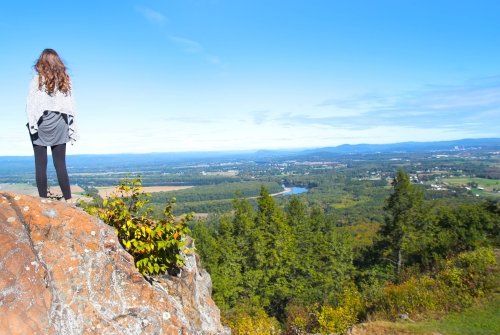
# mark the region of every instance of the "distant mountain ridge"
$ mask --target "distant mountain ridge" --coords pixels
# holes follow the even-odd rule
[[[345,144],[334,147],[327,147],[315,149],[304,150],[302,153],[311,153],[321,151],[325,152],[346,154],[353,153],[374,153],[379,152],[383,153],[396,152],[408,152],[431,151],[454,150],[460,150],[476,148],[489,149],[500,149],[500,138],[484,138],[480,139],[465,139],[445,141],[425,142],[405,142],[386,144],[357,144],[353,145],[349,144]]]
[[[158,153],[89,154],[83,155],[68,155],[67,159],[69,168],[76,166],[80,168],[91,168],[95,166],[126,167],[130,169],[136,168],[140,169],[146,166],[178,163],[189,164],[200,164],[224,161],[252,160],[257,161],[263,160],[265,161],[277,159],[310,159],[333,158],[337,155],[364,154],[387,153],[448,151],[459,150],[468,150],[480,148],[484,150],[500,151],[500,138],[482,138],[480,139],[465,139],[446,141],[424,142],[406,142],[387,144],[345,144],[333,147],[329,147],[305,149],[284,149],[249,151],[188,152]],[[27,168],[31,171],[34,163],[33,156],[0,156],[0,172],[22,172]]]

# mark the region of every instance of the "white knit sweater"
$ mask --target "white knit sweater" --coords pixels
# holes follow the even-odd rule
[[[72,143],[79,138],[74,120],[75,115],[74,100],[72,93],[65,94],[57,90],[51,95],[47,93],[43,85],[40,91],[38,84],[39,75],[37,73],[32,79],[30,83],[26,106],[26,111],[28,119],[28,125],[30,133],[34,134],[38,132],[38,122],[45,111],[55,111],[66,114],[68,115],[69,131],[69,136]]]

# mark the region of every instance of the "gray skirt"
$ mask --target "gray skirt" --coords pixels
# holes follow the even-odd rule
[[[54,111],[45,111],[41,117],[38,122],[38,132],[31,135],[31,140],[34,145],[45,146],[52,146],[62,144],[69,142],[69,133],[68,118],[66,114]]]

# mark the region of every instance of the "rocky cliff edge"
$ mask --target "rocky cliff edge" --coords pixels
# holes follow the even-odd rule
[[[187,256],[186,263],[178,277],[163,275],[150,283],[135,269],[133,259],[118,242],[113,228],[90,216],[81,210],[60,202],[9,193],[0,193],[0,335],[24,334],[59,334],[63,335],[82,334],[230,334],[229,330],[221,325],[219,310],[211,298],[211,280],[209,274],[200,267],[197,255],[193,254]]]

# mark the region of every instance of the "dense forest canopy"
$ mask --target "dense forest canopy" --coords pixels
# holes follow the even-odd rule
[[[282,207],[263,186],[256,208],[243,198],[234,198],[232,213],[197,222],[192,227],[198,250],[214,281],[214,298],[236,328],[244,310],[250,315],[262,315],[255,312],[262,308],[266,315],[276,319],[289,332],[298,327],[305,331],[345,330],[344,323],[353,323],[369,314],[375,314],[393,317],[400,302],[390,301],[385,292],[390,285],[419,285],[423,274],[436,281],[436,285],[447,286],[438,280],[457,257],[470,257],[467,253],[479,253],[478,263],[492,264],[492,251],[488,247],[498,245],[500,226],[497,201],[450,205],[447,201],[426,201],[421,187],[410,182],[410,176],[400,169],[393,178],[391,190],[382,209],[384,218],[379,229],[370,230],[368,238],[369,243],[358,243],[355,229],[339,223],[334,215],[327,214],[322,206],[309,205],[298,197],[291,197]],[[476,288],[454,294],[463,294],[466,301],[438,307],[444,310],[463,307],[481,292]],[[487,287],[489,278],[477,278],[474,285]],[[315,315],[297,324],[297,315]],[[394,304],[391,311],[384,310],[380,304]],[[320,323],[331,317],[330,323]],[[457,267],[452,271],[463,271]]]

